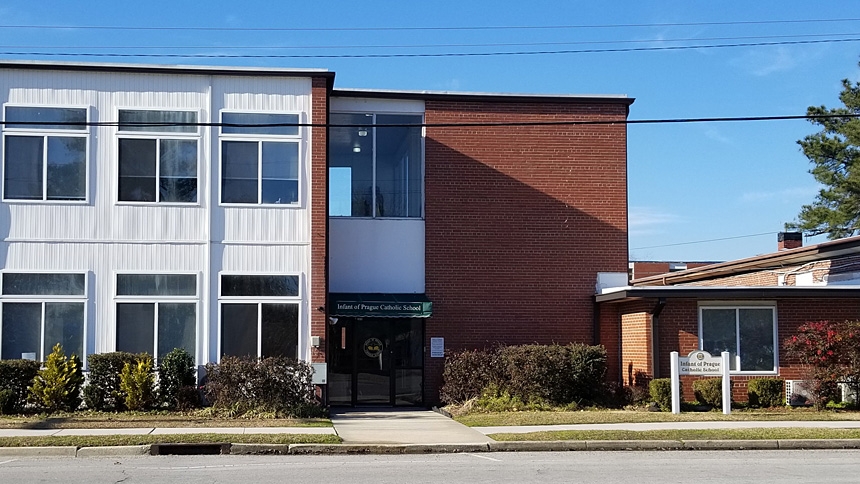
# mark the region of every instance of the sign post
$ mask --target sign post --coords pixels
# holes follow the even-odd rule
[[[722,352],[720,357],[713,357],[707,351],[696,350],[689,353],[687,357],[679,357],[678,352],[671,352],[670,357],[672,400],[672,414],[680,414],[680,375],[722,376],[722,399],[723,413],[727,415],[731,413],[730,352]]]

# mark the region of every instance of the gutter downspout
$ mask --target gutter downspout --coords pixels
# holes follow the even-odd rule
[[[652,377],[655,379],[660,377],[659,357],[660,353],[659,336],[659,317],[666,304],[665,298],[659,298],[651,312],[651,332],[652,354]]]

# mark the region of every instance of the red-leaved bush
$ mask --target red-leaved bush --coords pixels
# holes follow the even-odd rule
[[[785,340],[784,346],[788,355],[807,365],[807,377],[814,384],[812,389],[815,408],[822,409],[833,395],[836,382],[846,382],[856,395],[860,387],[860,321],[830,322],[829,320],[803,323],[798,329],[797,334]]]

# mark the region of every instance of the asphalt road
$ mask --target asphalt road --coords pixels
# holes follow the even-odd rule
[[[434,483],[445,482],[494,483],[558,482],[577,483],[682,483],[701,482],[774,484],[795,483],[856,483],[860,478],[860,451],[847,450],[827,451],[748,451],[647,451],[507,453],[374,456],[151,456],[112,458],[7,458],[0,460],[0,483],[60,482],[65,483],[111,483],[174,482],[186,484],[219,482],[264,483]]]

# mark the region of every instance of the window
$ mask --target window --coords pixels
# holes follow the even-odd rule
[[[196,353],[197,276],[193,274],[118,274],[116,290],[116,350],[136,353],[146,352],[155,356],[157,361],[175,348],[182,348],[194,357]]]
[[[2,308],[0,312],[0,359],[34,359],[42,362],[57,343],[61,344],[67,355],[75,354],[83,359],[85,324],[86,284],[85,274],[15,273],[2,273]]]
[[[298,357],[299,297],[299,277],[292,275],[231,275],[223,274],[221,278],[221,354],[231,356],[267,357],[272,356]]]
[[[777,367],[776,356],[776,338],[775,307],[700,307],[700,341],[702,349],[716,356],[725,350],[731,353],[731,370],[741,372],[775,372]]]
[[[258,204],[274,205],[297,204],[299,199],[300,132],[298,126],[299,114],[241,113],[223,112],[222,116],[221,143],[221,202],[225,204]]]
[[[411,114],[331,114],[330,123],[344,126],[330,128],[329,216],[362,217],[399,217],[420,218],[423,214],[423,159],[422,116]]]
[[[84,108],[36,107],[7,106],[5,108],[5,127],[3,133],[4,155],[3,165],[4,179],[3,197],[7,200],[60,201],[82,201],[86,200],[87,166],[88,109]]]
[[[118,141],[119,177],[118,201],[127,202],[196,203],[198,187],[197,175],[198,157],[198,141],[197,112],[191,111],[119,110],[119,127],[120,137]]]

